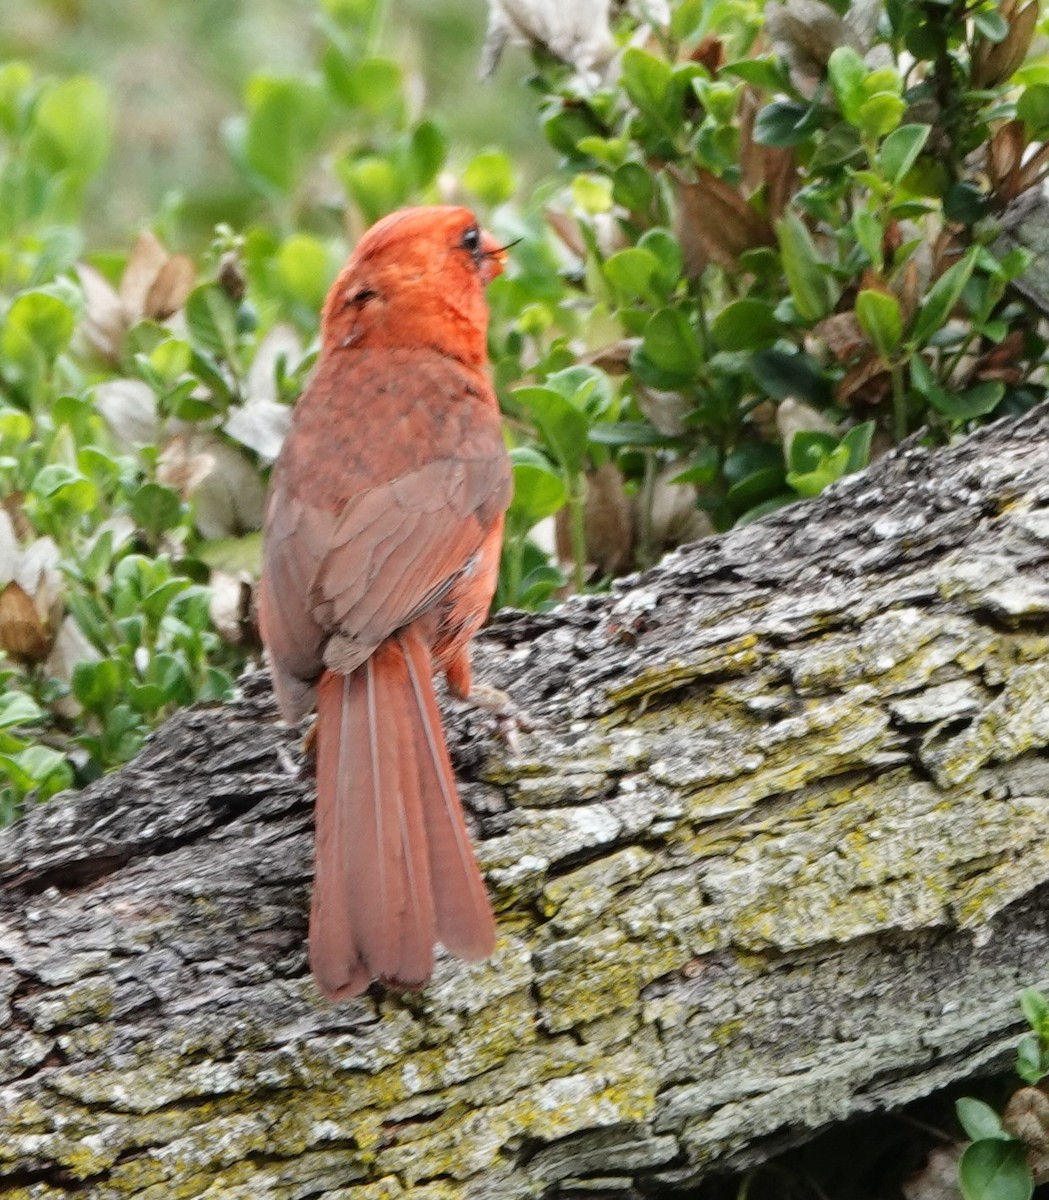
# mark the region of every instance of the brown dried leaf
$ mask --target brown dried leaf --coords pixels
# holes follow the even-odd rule
[[[768,213],[771,219],[776,220],[782,217],[799,186],[799,177],[793,149],[772,147],[765,147],[764,151],[767,197],[766,202]]]
[[[124,450],[135,450],[155,444],[159,433],[159,422],[156,397],[151,388],[141,380],[115,379],[100,383],[94,390],[96,406],[102,415],[119,447]]]
[[[33,527],[25,511],[25,492],[12,492],[0,501],[0,507],[7,513],[15,532],[15,537],[22,542],[28,541],[33,535]],[[0,572],[0,578],[4,578],[2,572]]]
[[[0,583],[7,583],[15,578],[21,558],[21,551],[14,521],[4,506],[0,511]]]
[[[608,0],[574,0],[569,5],[562,0],[489,0],[489,17],[480,73],[483,79],[493,74],[506,41],[511,40],[543,48],[583,74],[589,73],[607,61],[615,51],[615,45],[609,26],[610,13]]]
[[[901,1189],[905,1200],[958,1200],[958,1166],[964,1147],[958,1144],[932,1148],[922,1169],[904,1180]]]
[[[691,60],[703,66],[715,77],[725,62],[725,53],[724,44],[718,36],[713,34],[708,34],[698,43],[689,56]]]
[[[902,318],[905,326],[910,322],[916,311],[921,298],[921,281],[919,267],[915,259],[911,258],[906,263],[895,280],[896,293],[900,304]]]
[[[1004,0],[1000,8],[1001,15],[1008,21],[1009,32],[1001,42],[994,43],[981,36],[976,41],[972,56],[971,73],[972,85],[977,88],[993,87],[1008,80],[1023,62],[1027,55],[1036,30],[1039,14],[1038,0],[1031,0],[1021,9],[1017,11],[1016,0]]]
[[[837,385],[836,398],[839,403],[857,405],[875,405],[885,397],[890,386],[890,377],[878,355],[871,355],[852,368]]]
[[[1022,377],[1023,369],[1017,365],[1023,350],[1025,339],[1024,330],[1016,329],[1009,333],[1003,341],[981,356],[975,365],[974,374],[978,380],[1002,380],[1006,382],[1016,382]]]
[[[773,220],[781,216],[789,200],[797,189],[798,179],[793,148],[765,146],[754,139],[754,126],[757,116],[763,105],[763,98],[756,88],[747,86],[742,93],[739,106],[739,123],[741,179],[741,192],[749,198],[761,189],[765,189],[767,213]]]
[[[1049,171],[1049,143],[1041,146],[1023,165],[1018,173],[1013,191],[1016,196],[1042,182]]]
[[[156,275],[145,296],[143,307],[143,315],[158,321],[166,320],[183,307],[194,285],[195,273],[192,261],[186,255],[176,255],[166,261]]]
[[[1032,1149],[1049,1157],[1049,1098],[1040,1087],[1020,1087],[1011,1097],[1003,1114],[1003,1123],[1006,1129]]]
[[[776,411],[775,424],[785,455],[789,458],[791,444],[795,436],[801,432],[816,432],[832,434],[838,434],[837,425],[816,409],[791,397],[787,397],[779,403]]]
[[[167,251],[152,232],[147,230],[140,234],[133,246],[119,288],[119,296],[129,322],[133,324],[144,316],[148,294],[169,257]]]
[[[587,560],[601,576],[614,576],[632,567],[634,536],[632,512],[630,502],[625,492],[622,475],[614,464],[607,463],[587,474],[587,491],[584,512],[584,520]],[[557,514],[555,529],[558,556],[563,562],[573,559],[568,509],[563,509]]]
[[[101,656],[96,648],[86,637],[73,617],[69,615],[62,620],[45,664],[45,670],[49,676],[70,684],[75,667],[80,663],[98,661]],[[74,718],[82,711],[82,707],[71,693],[50,702],[50,708],[60,716]]]
[[[1010,178],[1021,164],[1026,142],[1023,122],[1017,119],[1002,124],[994,133],[989,144],[987,168],[992,188],[1004,200],[1012,199],[1013,195],[1001,195],[1006,191]]]
[[[587,365],[593,365],[609,374],[616,375],[622,375],[628,373],[631,353],[637,345],[641,343],[641,338],[625,338],[600,348],[583,357],[580,362]]]
[[[174,490],[184,499],[192,502],[195,522],[203,538],[214,539],[231,537],[260,527],[265,494],[258,469],[239,451],[210,431],[177,435],[168,442],[157,461],[157,480]]]
[[[127,324],[124,308],[116,291],[99,271],[87,264],[76,264],[76,271],[86,302],[85,312],[80,324],[81,331],[93,349],[110,362],[118,359]]]
[[[209,579],[210,601],[209,610],[216,629],[225,642],[235,645],[248,644],[254,646],[257,642],[254,615],[253,579],[245,572],[234,573],[221,570],[213,570]]]
[[[638,385],[636,391],[637,403],[643,414],[659,433],[668,437],[678,437],[685,432],[684,418],[693,407],[692,403],[679,393],[662,391]]]
[[[668,170],[674,184],[677,200],[675,230],[682,251],[686,273],[695,278],[712,261],[730,270],[736,268],[740,254],[747,250],[774,244],[775,238],[771,224],[752,207],[736,189],[704,168],[697,168],[695,181],[690,182],[678,168],[671,166]]]
[[[273,462],[279,453],[290,423],[292,410],[289,406],[270,399],[258,399],[232,409],[223,429],[233,439],[254,452],[268,462]]]
[[[649,515],[648,549],[651,556],[658,557],[670,550],[712,535],[715,531],[708,514],[696,507],[696,491],[692,485],[672,482],[686,466],[682,463],[674,463],[664,468],[656,477],[652,490]],[[636,518],[639,525],[642,519],[640,512]],[[640,496],[635,499],[639,506],[642,501]]]
[[[33,601],[19,583],[11,581],[0,592],[0,648],[19,661],[26,663],[41,663],[50,653],[52,641],[50,634]]]
[[[579,233],[576,222],[565,214],[554,210],[548,209],[543,212],[547,223],[559,239],[573,254],[582,259],[586,257],[586,247]]]
[[[869,349],[869,342],[862,330],[854,312],[848,311],[829,316],[817,324],[812,331],[813,336],[822,341],[831,354],[840,362],[847,362],[863,349]]]
[[[832,52],[840,46],[853,44],[853,40],[840,16],[828,5],[819,0],[787,0],[786,4],[769,3],[766,8],[765,28],[778,54],[786,60],[794,74],[799,77],[794,81],[806,91],[813,90],[824,72]]]

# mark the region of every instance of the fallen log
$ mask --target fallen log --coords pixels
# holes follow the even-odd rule
[[[853,1115],[887,1110],[1005,1061],[1020,1029],[1016,989],[1049,983],[1046,881],[1049,876],[1049,412],[1044,408],[939,452],[908,445],[811,502],[678,552],[654,570],[544,615],[499,614],[477,643],[476,675],[511,694],[532,723],[514,756],[479,711],[448,705],[451,750],[499,918],[501,939],[492,961],[468,965],[442,957],[432,986],[411,995],[381,989],[335,1007],[321,1000],[306,974],[304,946],[311,870],[311,781],[293,768],[299,735],[278,725],[265,674],[246,676],[235,704],[183,711],[161,729],[134,762],[79,794],[55,798],[0,835],[0,1113],[0,1191],[15,1197],[176,1197],[511,1198],[574,1194],[671,1195],[718,1171],[750,1165]]]

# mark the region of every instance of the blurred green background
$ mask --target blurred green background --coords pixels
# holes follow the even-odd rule
[[[7,0],[0,7],[0,60],[25,59],[43,73],[87,72],[99,78],[110,92],[116,113],[112,159],[89,193],[86,226],[93,245],[126,241],[127,233],[164,211],[166,233],[174,236],[177,249],[195,249],[207,242],[214,224],[223,221],[239,226],[248,220],[252,199],[223,144],[223,123],[243,108],[243,84],[254,72],[303,74],[315,69],[322,40],[316,0]],[[533,178],[555,162],[536,125],[534,97],[527,88],[528,60],[523,50],[511,51],[495,78],[481,84],[477,74],[487,14],[483,0],[387,0],[376,7],[371,51],[392,56],[406,70],[409,99],[416,111],[437,119],[451,137],[450,166],[459,166],[480,148],[496,144],[512,155],[524,179]]]

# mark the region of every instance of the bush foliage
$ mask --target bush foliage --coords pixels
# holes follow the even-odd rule
[[[403,68],[375,46],[377,0],[320,0],[316,65],[310,73],[252,76],[222,133],[253,217],[211,231],[211,248],[196,261],[173,251],[169,210],[113,253],[84,243],[93,182],[111,150],[111,99],[92,76],[43,77],[21,61],[0,66],[0,715],[0,820],[10,820],[26,802],[87,781],[134,754],[151,727],[181,704],[229,697],[237,673],[258,649],[251,604],[266,474],[315,355],[319,304],[354,239],[369,222],[402,203],[465,199],[515,248],[511,269],[490,288],[492,365],[506,417],[516,480],[497,603],[536,607],[654,561],[664,549],[814,494],[912,432],[943,439],[1042,399],[1045,339],[1013,284],[1029,266],[1023,252],[994,252],[1003,207],[1043,178],[1049,158],[1049,62],[1028,56],[1040,20],[1036,0],[891,0],[890,4],[677,0],[664,23],[643,26],[628,12],[610,33],[608,61],[563,61],[537,48],[532,78],[538,131],[562,162],[523,202],[513,161],[497,148],[465,156],[416,102]],[[554,518],[553,540],[536,536]]]

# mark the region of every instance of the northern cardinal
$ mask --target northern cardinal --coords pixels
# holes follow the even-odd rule
[[[260,623],[282,716],[295,723],[316,703],[316,868],[309,933],[309,965],[319,989],[331,1000],[358,994],[375,978],[406,988],[423,986],[433,971],[435,940],[465,960],[486,957],[495,947],[495,922],[465,827],[435,696],[434,673],[443,671],[453,694],[467,696],[472,678],[467,644],[487,616],[498,573],[504,511],[510,499],[511,477],[497,402],[488,378],[486,285],[503,270],[505,253],[463,207],[406,208],[381,220],[364,235],[326,298],[322,316],[322,347],[315,374],[299,401],[271,479],[265,521]]]

